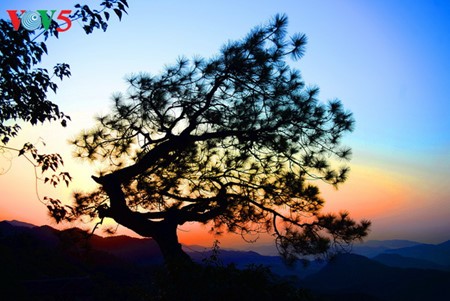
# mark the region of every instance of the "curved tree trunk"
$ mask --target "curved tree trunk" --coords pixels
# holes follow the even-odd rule
[[[169,269],[177,268],[179,266],[191,266],[193,262],[189,256],[182,250],[182,245],[178,242],[177,231],[178,224],[176,217],[170,214],[160,221],[152,221],[141,213],[133,211],[126,205],[125,197],[120,184],[113,175],[100,178],[92,177],[95,181],[103,186],[110,199],[110,207],[101,207],[97,209],[100,217],[108,217],[112,218],[118,223],[132,230],[141,236],[153,238],[159,246],[166,264]]]
[[[158,244],[162,253],[165,262],[168,267],[184,266],[191,265],[193,262],[189,255],[184,252],[181,245],[178,240],[177,231],[177,224],[164,221],[160,221],[154,230],[154,234],[152,237]]]

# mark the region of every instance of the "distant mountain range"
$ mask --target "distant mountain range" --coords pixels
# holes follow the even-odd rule
[[[373,259],[388,266],[408,268],[422,268],[446,270],[450,270],[450,240],[439,244],[425,244],[417,242],[404,240],[388,240],[384,241],[368,241],[364,243],[356,245],[353,248],[352,253],[365,256]]]
[[[329,262],[330,263],[317,273],[307,277],[302,281],[301,285],[327,298],[326,300],[375,300],[416,301],[430,300],[437,301],[446,301],[450,300],[450,272],[427,269],[399,268],[388,266],[360,255],[350,254],[341,254]]]
[[[13,226],[19,227],[32,228],[33,228],[37,226],[29,223],[28,223],[15,220],[10,220],[12,221],[7,221],[7,223]]]
[[[450,241],[447,241],[437,245],[429,244],[420,244],[415,246],[407,247],[396,249],[387,250],[386,253],[391,254],[398,254],[398,255],[410,258],[415,258],[433,262],[436,264],[441,265],[448,268],[450,267]]]
[[[89,245],[84,248],[91,253],[104,253],[116,257],[120,260],[144,267],[163,264],[163,259],[158,246],[152,239],[144,238],[137,238],[126,236],[118,236],[102,237],[97,235],[93,235],[87,240],[83,238],[85,234],[82,230],[75,228],[59,231],[48,226],[37,227],[29,224],[16,221],[4,221],[0,223],[0,238],[7,236],[20,234],[28,234],[41,243],[41,247],[46,245],[50,248],[56,248],[62,244],[73,245],[67,249],[75,249],[82,253],[84,243]],[[280,275],[294,275],[301,277],[317,272],[325,264],[322,262],[313,262],[306,267],[302,265],[291,267],[286,266],[279,256],[264,256],[252,251],[240,251],[220,249],[220,264],[227,265],[233,263],[239,268],[244,268],[249,265],[264,265],[270,267],[272,271]],[[190,255],[193,260],[201,263],[207,261],[211,257],[212,253],[211,249],[199,246],[184,246],[184,250]]]
[[[95,235],[86,240],[86,233],[76,228],[60,231],[47,226],[37,226],[17,221],[2,221],[0,225],[0,275],[4,280],[0,285],[3,291],[13,293],[21,292],[38,296],[52,289],[58,288],[54,294],[75,294],[82,299],[84,294],[91,296],[95,292],[100,291],[99,283],[117,283],[118,287],[141,281],[148,270],[160,267],[163,261],[157,244],[152,239],[142,239],[125,236],[102,237]],[[353,246],[353,254],[340,254],[329,262],[311,261],[307,268],[303,266],[286,267],[279,256],[265,256],[253,251],[219,250],[220,259],[216,264],[228,265],[233,264],[240,269],[253,264],[267,266],[276,274],[296,280],[298,286],[310,290],[325,300],[450,300],[450,241],[435,245],[402,240],[371,241]],[[185,246],[185,250],[197,263],[207,262],[211,257],[211,250],[200,246]],[[111,299],[117,298],[117,286],[115,292]],[[22,296],[14,295],[17,300]],[[268,250],[268,246],[264,246],[263,250]]]
[[[374,257],[389,250],[398,249],[400,248],[416,246],[422,243],[413,241],[406,240],[369,240],[362,243],[356,243],[354,244],[351,252],[357,254],[362,255],[368,257]]]

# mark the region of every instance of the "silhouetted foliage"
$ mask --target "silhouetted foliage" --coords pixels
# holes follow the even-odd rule
[[[58,86],[54,79],[55,77],[62,80],[71,76],[70,67],[67,63],[57,63],[51,72],[45,68],[39,66],[44,55],[48,54],[46,42],[49,37],[53,36],[58,38],[59,33],[58,28],[66,24],[59,24],[49,16],[51,22],[47,30],[39,28],[33,31],[20,28],[16,30],[10,21],[0,19],[0,70],[1,74],[0,81],[0,153],[11,151],[17,152],[19,156],[25,156],[30,163],[43,174],[48,170],[54,173],[42,177],[42,181],[55,186],[62,182],[68,185],[71,180],[69,172],[57,172],[57,169],[63,165],[63,160],[59,154],[41,154],[35,145],[28,142],[21,148],[17,147],[6,146],[10,139],[18,135],[20,128],[19,121],[34,125],[45,122],[59,120],[62,126],[66,126],[71,117],[60,111],[58,105],[49,100],[48,95],[50,91],[56,94]],[[126,0],[105,0],[100,3],[101,10],[93,10],[87,5],[75,5],[76,11],[69,17],[73,21],[77,20],[83,24],[83,28],[87,35],[92,33],[95,28],[100,28],[105,32],[110,15],[109,11],[114,11],[120,20],[128,5]],[[41,201],[46,204],[51,214],[57,222],[67,217],[65,208],[59,199],[45,198]]]
[[[7,143],[10,138],[17,135],[21,127],[16,123],[12,124],[7,121],[21,120],[35,125],[40,122],[59,120],[64,127],[71,118],[62,112],[56,104],[48,100],[48,92],[52,91],[56,93],[58,86],[53,80],[55,76],[61,80],[71,75],[70,66],[65,63],[60,63],[54,66],[52,72],[38,66],[44,54],[48,53],[46,41],[50,36],[58,37],[60,25],[53,18],[48,30],[40,29],[33,31],[23,29],[15,30],[10,21],[0,20],[0,35],[2,43],[0,45],[0,64],[1,68],[0,87],[0,139],[3,144]],[[113,10],[120,19],[127,5],[126,0],[106,0],[99,5],[103,8],[99,10],[91,10],[88,5],[75,5],[76,9],[70,19],[73,21],[78,20],[82,22],[83,28],[87,34],[92,33],[95,28],[101,28],[105,31],[107,27],[105,19],[109,19],[109,11]]]
[[[315,300],[311,294],[306,290],[295,287],[294,284],[275,275],[268,268],[261,266],[250,266],[242,270],[238,269],[232,265],[226,266],[205,266],[197,265],[185,270],[178,271],[174,273],[166,270],[161,270],[155,274],[153,286],[155,290],[151,300],[305,300]]]
[[[268,232],[274,235],[281,254],[290,262],[300,256],[325,253],[332,246],[350,243],[367,235],[370,222],[355,223],[345,212],[337,215],[319,213],[324,203],[313,180],[321,180],[337,187],[346,180],[349,168],[345,166],[335,166],[336,162],[348,160],[352,151],[341,144],[342,136],[353,129],[354,121],[350,112],[346,111],[337,99],[323,104],[318,99],[318,87],[305,87],[299,71],[289,67],[286,61],[289,57],[295,60],[303,56],[307,38],[302,34],[287,35],[287,16],[277,15],[269,24],[253,29],[244,39],[227,43],[216,56],[208,60],[198,57],[191,59],[179,58],[176,64],[168,67],[159,75],[141,74],[130,76],[127,94],[114,94],[114,106],[111,113],[97,118],[97,126],[82,133],[73,141],[78,157],[104,164],[104,172],[92,178],[101,186],[91,193],[75,193],[75,201],[70,214],[75,217],[110,218],[141,235],[154,238],[160,246],[167,262],[189,261],[178,242],[176,228],[187,222],[211,223],[213,233],[229,231],[249,237],[255,233]]]

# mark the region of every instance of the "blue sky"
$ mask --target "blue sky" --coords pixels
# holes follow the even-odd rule
[[[305,57],[291,66],[300,69],[306,84],[320,86],[322,100],[340,98],[346,108],[353,112],[356,120],[356,130],[345,140],[354,150],[352,164],[354,181],[337,192],[328,192],[332,198],[343,199],[343,195],[350,199],[342,201],[343,209],[355,210],[358,217],[364,217],[364,208],[368,207],[366,216],[374,221],[373,238],[394,238],[398,237],[434,241],[450,238],[446,233],[450,232],[450,182],[450,17],[450,1],[437,0],[433,1],[406,0],[280,1],[271,0],[251,1],[159,1],[129,0],[129,12],[120,23],[114,16],[106,33],[98,32],[85,36],[77,23],[68,31],[61,34],[60,39],[48,41],[49,55],[43,62],[44,66],[65,62],[71,64],[73,77],[61,83],[58,94],[50,97],[74,120],[69,128],[60,134],[54,143],[70,156],[70,151],[60,144],[89,124],[92,116],[108,110],[111,93],[125,90],[124,76],[141,71],[156,73],[182,55],[189,57],[196,55],[207,57],[214,55],[227,40],[241,38],[254,26],[264,23],[277,13],[286,13],[289,18],[289,33],[304,32],[309,40]],[[76,1],[6,1],[0,3],[0,17],[6,18],[5,9],[71,9]],[[48,140],[55,139],[51,129],[35,129]],[[364,183],[371,182],[366,191],[359,191],[360,195],[351,194]],[[87,178],[94,172],[84,166]],[[378,212],[374,209],[378,203],[384,209]],[[98,1],[86,0],[93,8]],[[402,194],[396,200],[389,203],[389,198],[395,199],[397,193]],[[375,199],[372,194],[380,194],[380,199]]]

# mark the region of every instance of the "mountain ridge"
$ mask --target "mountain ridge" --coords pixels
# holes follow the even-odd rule
[[[426,270],[410,268],[401,268],[391,267],[375,261],[361,255],[351,254],[342,254],[338,256],[317,273],[306,277],[302,282],[302,286],[323,295],[329,294],[334,296],[338,296],[336,300],[365,300],[369,297],[376,297],[370,300],[381,300],[385,301],[392,300],[403,301],[428,300],[443,301],[450,300],[450,288],[447,283],[450,283],[450,272],[434,270]],[[359,297],[351,298],[352,294]]]
[[[50,288],[61,287],[60,295],[74,294],[78,296],[89,296],[94,293],[103,294],[102,283],[114,283],[131,287],[135,282],[146,278],[149,271],[157,269],[162,266],[162,257],[156,242],[147,238],[135,238],[123,235],[119,236],[103,237],[93,234],[87,241],[88,233],[78,228],[58,230],[48,226],[22,227],[3,221],[0,225],[0,259],[0,276],[8,280],[1,284],[7,289],[21,287],[30,296],[47,293]],[[374,258],[370,258],[355,254],[339,254],[327,262],[311,261],[308,268],[298,265],[293,268],[286,267],[279,256],[265,256],[253,251],[247,251],[218,249],[219,259],[215,259],[212,249],[199,246],[187,246],[188,252],[194,261],[223,267],[231,265],[241,269],[251,266],[267,266],[276,275],[327,300],[370,300],[374,301],[405,300],[422,300],[432,296],[435,301],[450,300],[450,272],[444,267],[434,265],[428,261],[387,252]],[[436,245],[417,244],[407,248],[391,249],[391,251],[423,249],[432,253],[436,250],[446,250],[450,245],[448,241]],[[369,243],[373,246],[378,247],[383,245],[382,241]],[[393,244],[409,244],[414,243],[397,241]],[[93,279],[104,279],[99,284]],[[392,242],[387,242],[385,247],[392,246]],[[69,285],[73,281],[75,287]]]

